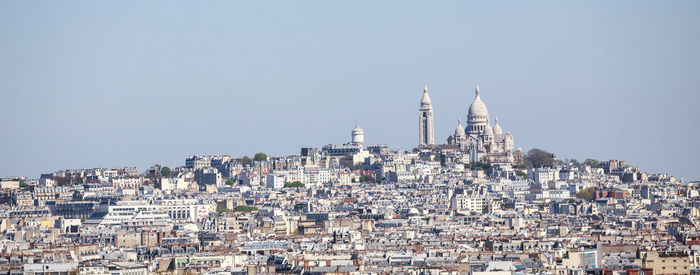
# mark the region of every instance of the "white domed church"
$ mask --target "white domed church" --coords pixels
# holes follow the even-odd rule
[[[490,118],[487,107],[481,99],[479,87],[477,85],[475,98],[469,107],[468,112],[466,129],[462,124],[462,119],[458,118],[458,124],[454,134],[448,137],[447,143],[451,145],[457,145],[464,151],[469,151],[471,162],[487,160],[493,163],[498,162],[503,162],[514,163],[517,161],[515,155],[513,137],[509,131],[504,134],[497,117],[492,128],[490,122]]]

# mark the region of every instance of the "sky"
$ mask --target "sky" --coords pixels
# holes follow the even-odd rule
[[[245,1],[1,1],[0,6],[0,176],[25,176],[37,179],[40,174],[63,169],[126,166],[137,166],[140,172],[157,163],[173,167],[184,165],[185,156],[196,154],[226,154],[236,157],[263,152],[275,156],[299,154],[300,148],[347,143],[356,120],[364,130],[366,144],[387,144],[396,149],[409,150],[418,144],[418,108],[424,84],[428,86],[435,112],[435,141],[442,144],[453,133],[459,117],[465,118],[477,84],[493,121],[496,116],[504,130],[513,133],[515,144],[525,150],[538,148],[554,152],[559,159],[620,159],[651,173],[666,172],[686,180],[700,180],[700,108],[700,1]]]

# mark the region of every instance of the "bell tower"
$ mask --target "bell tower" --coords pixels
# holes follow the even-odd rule
[[[430,98],[428,94],[428,90],[427,86],[425,86],[419,109],[419,146],[430,146],[434,145],[434,130],[433,113],[433,109]]]

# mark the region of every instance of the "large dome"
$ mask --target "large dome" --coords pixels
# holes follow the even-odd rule
[[[475,91],[476,95],[476,96],[469,108],[468,113],[469,116],[476,116],[487,117],[488,115],[488,111],[486,106],[480,98],[480,96],[479,87],[477,86]]]

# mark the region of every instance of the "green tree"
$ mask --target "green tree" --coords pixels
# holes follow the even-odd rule
[[[254,154],[254,160],[257,161],[266,161],[268,157],[267,155],[261,152]]]
[[[528,150],[528,152],[525,158],[525,164],[530,167],[537,167],[535,168],[544,167],[552,167],[555,163],[554,154],[540,149],[534,149]]]
[[[241,163],[243,167],[244,165],[244,167],[248,165],[252,164],[252,160],[247,156],[245,156],[241,158]]]
[[[468,168],[474,170],[479,170],[488,171],[490,170],[492,166],[491,165],[488,161],[480,161],[478,162],[469,164]]]
[[[528,177],[527,173],[526,173],[522,171],[518,170],[517,172],[516,170],[516,175],[520,176],[525,179],[528,179]]]
[[[231,186],[235,185],[236,181],[235,181],[232,179],[227,179],[225,183],[226,185],[230,185]]]
[[[584,164],[589,166],[593,168],[597,168],[600,163],[598,160],[589,158],[584,161]]]
[[[25,188],[27,185],[25,181],[24,180],[20,180],[19,183],[19,187],[21,188]]]
[[[283,187],[285,188],[300,187],[306,187],[304,186],[306,185],[299,181],[295,181],[293,182],[289,182],[285,183]]]
[[[368,178],[364,175],[361,175],[359,178],[359,182],[365,182],[367,179]]]
[[[258,209],[257,207],[253,207],[247,206],[241,205],[243,206],[236,206],[234,209],[235,212],[246,212],[257,211]]]
[[[165,166],[163,166],[160,171],[162,177],[169,178],[171,175],[171,169],[169,167]]]
[[[594,199],[594,196],[595,188],[591,186],[592,187],[588,187],[578,192],[576,195],[578,198],[583,199],[589,201]]]

